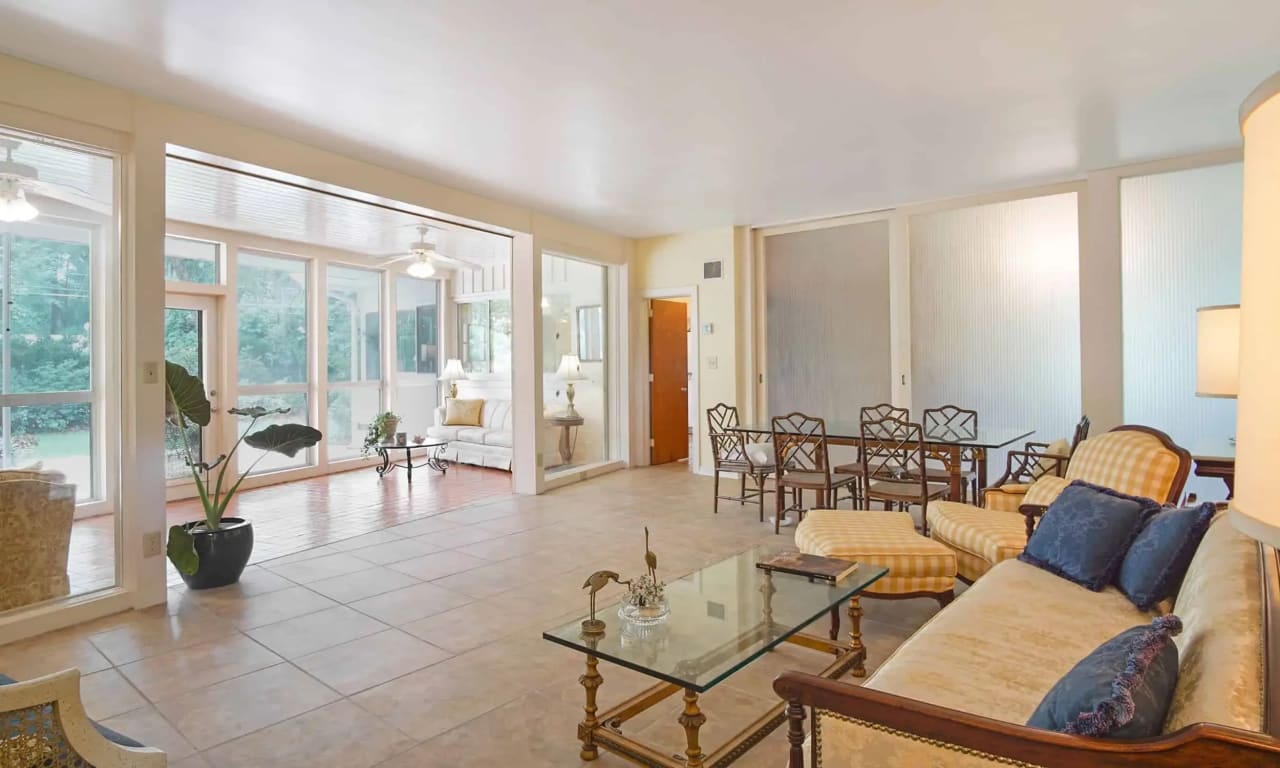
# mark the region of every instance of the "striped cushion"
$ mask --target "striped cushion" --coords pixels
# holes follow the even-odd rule
[[[1030,485],[1024,484],[1006,484],[1001,486],[985,489],[984,494],[984,507],[991,510],[1011,512],[1017,512]]]
[[[889,568],[889,573],[866,590],[870,594],[894,595],[918,592],[941,593],[953,590],[955,585],[956,556],[945,546],[916,533],[910,516],[906,513],[885,511],[810,510],[797,528],[795,536],[796,546],[804,553],[857,561],[861,563]]]
[[[1157,436],[1144,432],[1129,430],[1108,432],[1081,442],[1070,460],[1066,473],[1066,480],[1080,479],[1115,490],[1125,494],[1149,498],[1160,502],[1173,501],[1169,494],[1182,491],[1173,487],[1180,463],[1178,455],[1164,446]]]
[[[933,538],[951,548],[986,561],[989,567],[1002,561],[1016,557],[1025,547],[1027,540],[1024,516],[1018,513],[996,511],[955,502],[944,501],[929,505],[928,516]]]
[[[1022,500],[1022,504],[1028,504],[1048,506],[1053,502],[1070,481],[1064,478],[1051,475],[1046,475],[1037,480],[1027,491]]]

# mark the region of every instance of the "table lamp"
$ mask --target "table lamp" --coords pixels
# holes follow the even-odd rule
[[[1239,384],[1240,312],[1239,305],[1221,305],[1197,308],[1196,395],[1202,397],[1237,398]]]
[[[449,393],[449,397],[453,399],[457,399],[457,381],[468,379],[459,359],[449,359],[443,371],[440,375],[440,380],[449,382],[450,386]]]
[[[1244,139],[1244,171],[1239,364],[1235,490],[1229,513],[1232,524],[1246,535],[1274,547],[1280,547],[1280,463],[1280,399],[1275,392],[1280,383],[1280,233],[1280,105],[1280,73],[1275,74],[1256,89],[1240,108],[1241,128]]]
[[[581,371],[581,363],[577,355],[563,355],[556,373],[557,379],[566,381],[566,395],[568,403],[564,416],[574,418],[579,416],[574,406],[574,381],[586,380],[587,376]]]

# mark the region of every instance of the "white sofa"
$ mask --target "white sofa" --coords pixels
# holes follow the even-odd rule
[[[511,471],[513,447],[511,404],[510,400],[484,399],[481,417],[481,426],[444,426],[445,407],[435,408],[434,425],[428,428],[427,433],[430,438],[449,441],[441,456],[450,461]]]

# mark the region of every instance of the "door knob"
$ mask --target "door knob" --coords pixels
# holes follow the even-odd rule
[[[680,391],[685,392],[689,391],[687,387],[682,387],[681,386]]]

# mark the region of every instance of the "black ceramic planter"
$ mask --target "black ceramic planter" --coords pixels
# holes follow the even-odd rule
[[[182,525],[193,537],[195,550],[199,557],[199,565],[195,573],[190,576],[180,573],[187,586],[192,589],[210,589],[235,583],[239,579],[251,556],[254,538],[251,523],[243,519],[227,517],[222,519],[219,530],[207,530],[203,521],[189,523]]]

